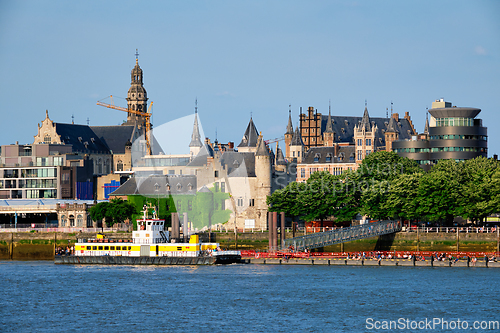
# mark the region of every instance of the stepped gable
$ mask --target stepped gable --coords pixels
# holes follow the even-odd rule
[[[239,147],[257,147],[259,135],[252,118],[250,118],[250,120],[243,137],[242,140],[238,146]]]

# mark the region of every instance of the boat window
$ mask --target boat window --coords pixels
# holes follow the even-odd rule
[[[177,249],[177,251],[182,251],[182,247],[180,246],[178,246]]]
[[[115,250],[115,246],[111,246],[110,249],[111,250]]]
[[[98,249],[99,250],[103,250],[103,246],[99,246]]]
[[[109,246],[105,246],[104,249],[105,250],[109,250]]]
[[[86,246],[86,250],[91,250],[91,246]]]
[[[92,250],[97,250],[97,246],[92,246]]]
[[[128,250],[130,251],[131,250],[131,246],[128,246]]]

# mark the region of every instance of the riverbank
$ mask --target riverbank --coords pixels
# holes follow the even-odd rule
[[[413,232],[403,232],[344,243],[317,249],[318,252],[346,252],[401,251],[462,252],[499,252],[500,241],[498,233],[462,233],[441,231],[437,232]],[[30,232],[0,232],[0,259],[22,259],[53,260],[56,247],[64,248],[75,244],[78,238],[94,238],[96,233]],[[203,240],[220,243],[222,248],[233,250],[252,250],[265,251],[269,248],[268,233],[258,231],[233,234],[233,232],[213,232],[209,235],[202,234]],[[104,233],[108,239],[131,239],[131,233],[123,232]],[[287,231],[286,238],[292,238],[293,234]],[[304,235],[297,231],[296,236]]]

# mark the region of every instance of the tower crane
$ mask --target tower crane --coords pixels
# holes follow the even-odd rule
[[[103,106],[109,108],[126,112],[142,116],[145,120],[146,131],[145,132],[145,137],[148,155],[152,155],[151,140],[151,124],[150,120],[152,113],[151,113],[153,102],[151,102],[148,108],[147,112],[138,111],[128,108],[121,107],[114,105],[113,98],[112,94],[109,96],[111,103],[105,103],[98,100],[97,105]]]

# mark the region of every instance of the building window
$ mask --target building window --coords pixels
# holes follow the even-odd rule
[[[83,224],[83,217],[80,213],[78,216],[77,214],[77,227],[81,227],[85,226]]]
[[[66,217],[67,216],[63,215],[61,217],[61,227],[66,227],[66,222],[67,224],[66,220]]]
[[[371,150],[366,150],[366,156],[368,156],[371,152]]]
[[[358,150],[357,153],[357,158],[358,160],[362,160],[362,150]]]
[[[366,139],[366,146],[371,146],[372,144],[371,139]]]
[[[44,137],[44,143],[51,143],[51,139],[50,135],[46,134]]]
[[[329,163],[330,163],[332,159],[332,155],[330,154],[331,153],[327,154],[326,158],[326,162]]]
[[[220,204],[221,210],[225,210],[225,200],[221,200],[221,206]]]
[[[305,170],[306,172],[305,168],[301,168],[301,178],[305,178]]]
[[[117,164],[117,171],[123,171],[123,163],[120,159]]]
[[[216,171],[214,171],[214,177],[217,178],[219,177],[219,173],[216,169]]]
[[[219,183],[214,183],[214,190],[215,192],[219,192]]]
[[[221,182],[221,192],[223,192],[224,194],[225,190],[225,182]]]
[[[238,198],[237,200],[237,204],[239,207],[243,206],[243,199],[242,198]]]
[[[362,139],[358,139],[357,141],[357,145],[360,146],[362,146]]]
[[[254,206],[254,199],[249,199],[249,206],[252,207]]]
[[[314,161],[315,163],[319,162],[320,154],[315,154]]]

